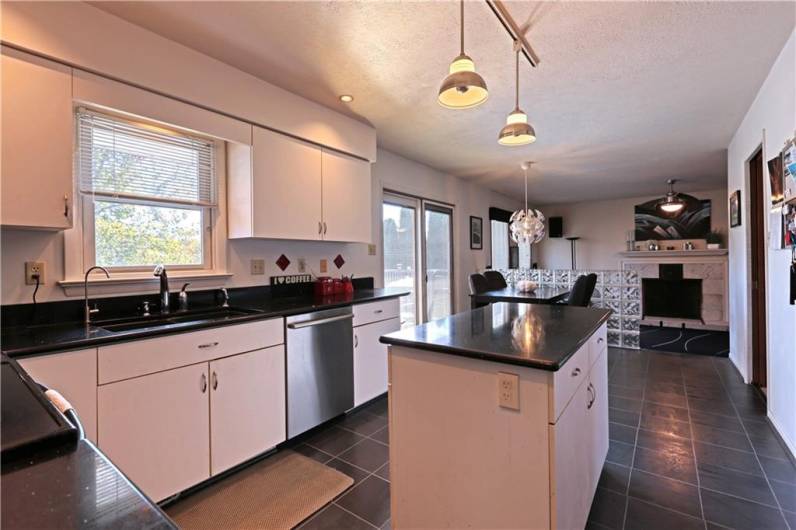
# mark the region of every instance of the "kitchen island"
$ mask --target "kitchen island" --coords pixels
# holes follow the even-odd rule
[[[609,310],[563,306],[499,303],[383,336],[380,340],[389,345],[389,395],[392,528],[481,528],[584,529],[608,448],[608,415],[606,326]]]

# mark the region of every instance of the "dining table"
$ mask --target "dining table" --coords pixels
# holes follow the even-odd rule
[[[567,298],[571,289],[564,287],[550,286],[538,286],[533,290],[525,292],[511,286],[500,289],[486,291],[481,293],[471,294],[471,304],[473,308],[495,302],[507,302],[541,304],[553,304],[558,302]]]

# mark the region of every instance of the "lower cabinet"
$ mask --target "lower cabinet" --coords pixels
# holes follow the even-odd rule
[[[574,395],[554,425],[549,426],[554,458],[551,489],[552,529],[584,528],[586,523],[608,450],[608,401],[607,354],[604,350],[592,366],[587,378],[583,380]]]
[[[363,325],[354,328],[354,405],[358,406],[386,392],[388,387],[388,360],[387,345],[380,343],[379,339],[382,335],[400,330],[400,318],[391,319]]]
[[[128,477],[150,497],[158,502],[210,477],[210,451],[208,397],[208,363],[201,363],[101,386],[98,390],[98,405],[99,447]]]
[[[103,385],[98,390],[99,447],[131,480],[156,502],[175,494],[263,452],[285,440],[284,345],[272,347]]]
[[[60,393],[73,406],[79,417],[87,438],[97,444],[97,348],[90,349],[62,352],[19,359],[19,363],[26,372],[37,382]]]
[[[280,345],[209,362],[210,376],[210,461],[211,473],[215,475],[247,460],[286,440],[285,385],[285,362],[284,347]]]

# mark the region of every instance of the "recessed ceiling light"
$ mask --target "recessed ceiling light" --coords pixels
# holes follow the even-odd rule
[[[353,101],[354,99],[355,98],[351,95],[345,94],[339,96],[340,101],[344,102],[345,103],[349,103]]]

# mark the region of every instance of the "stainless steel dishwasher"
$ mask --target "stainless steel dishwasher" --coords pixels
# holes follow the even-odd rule
[[[350,306],[344,308],[324,310],[286,318],[287,336],[287,429],[289,438],[302,433],[352,408],[354,403],[352,310]]]

